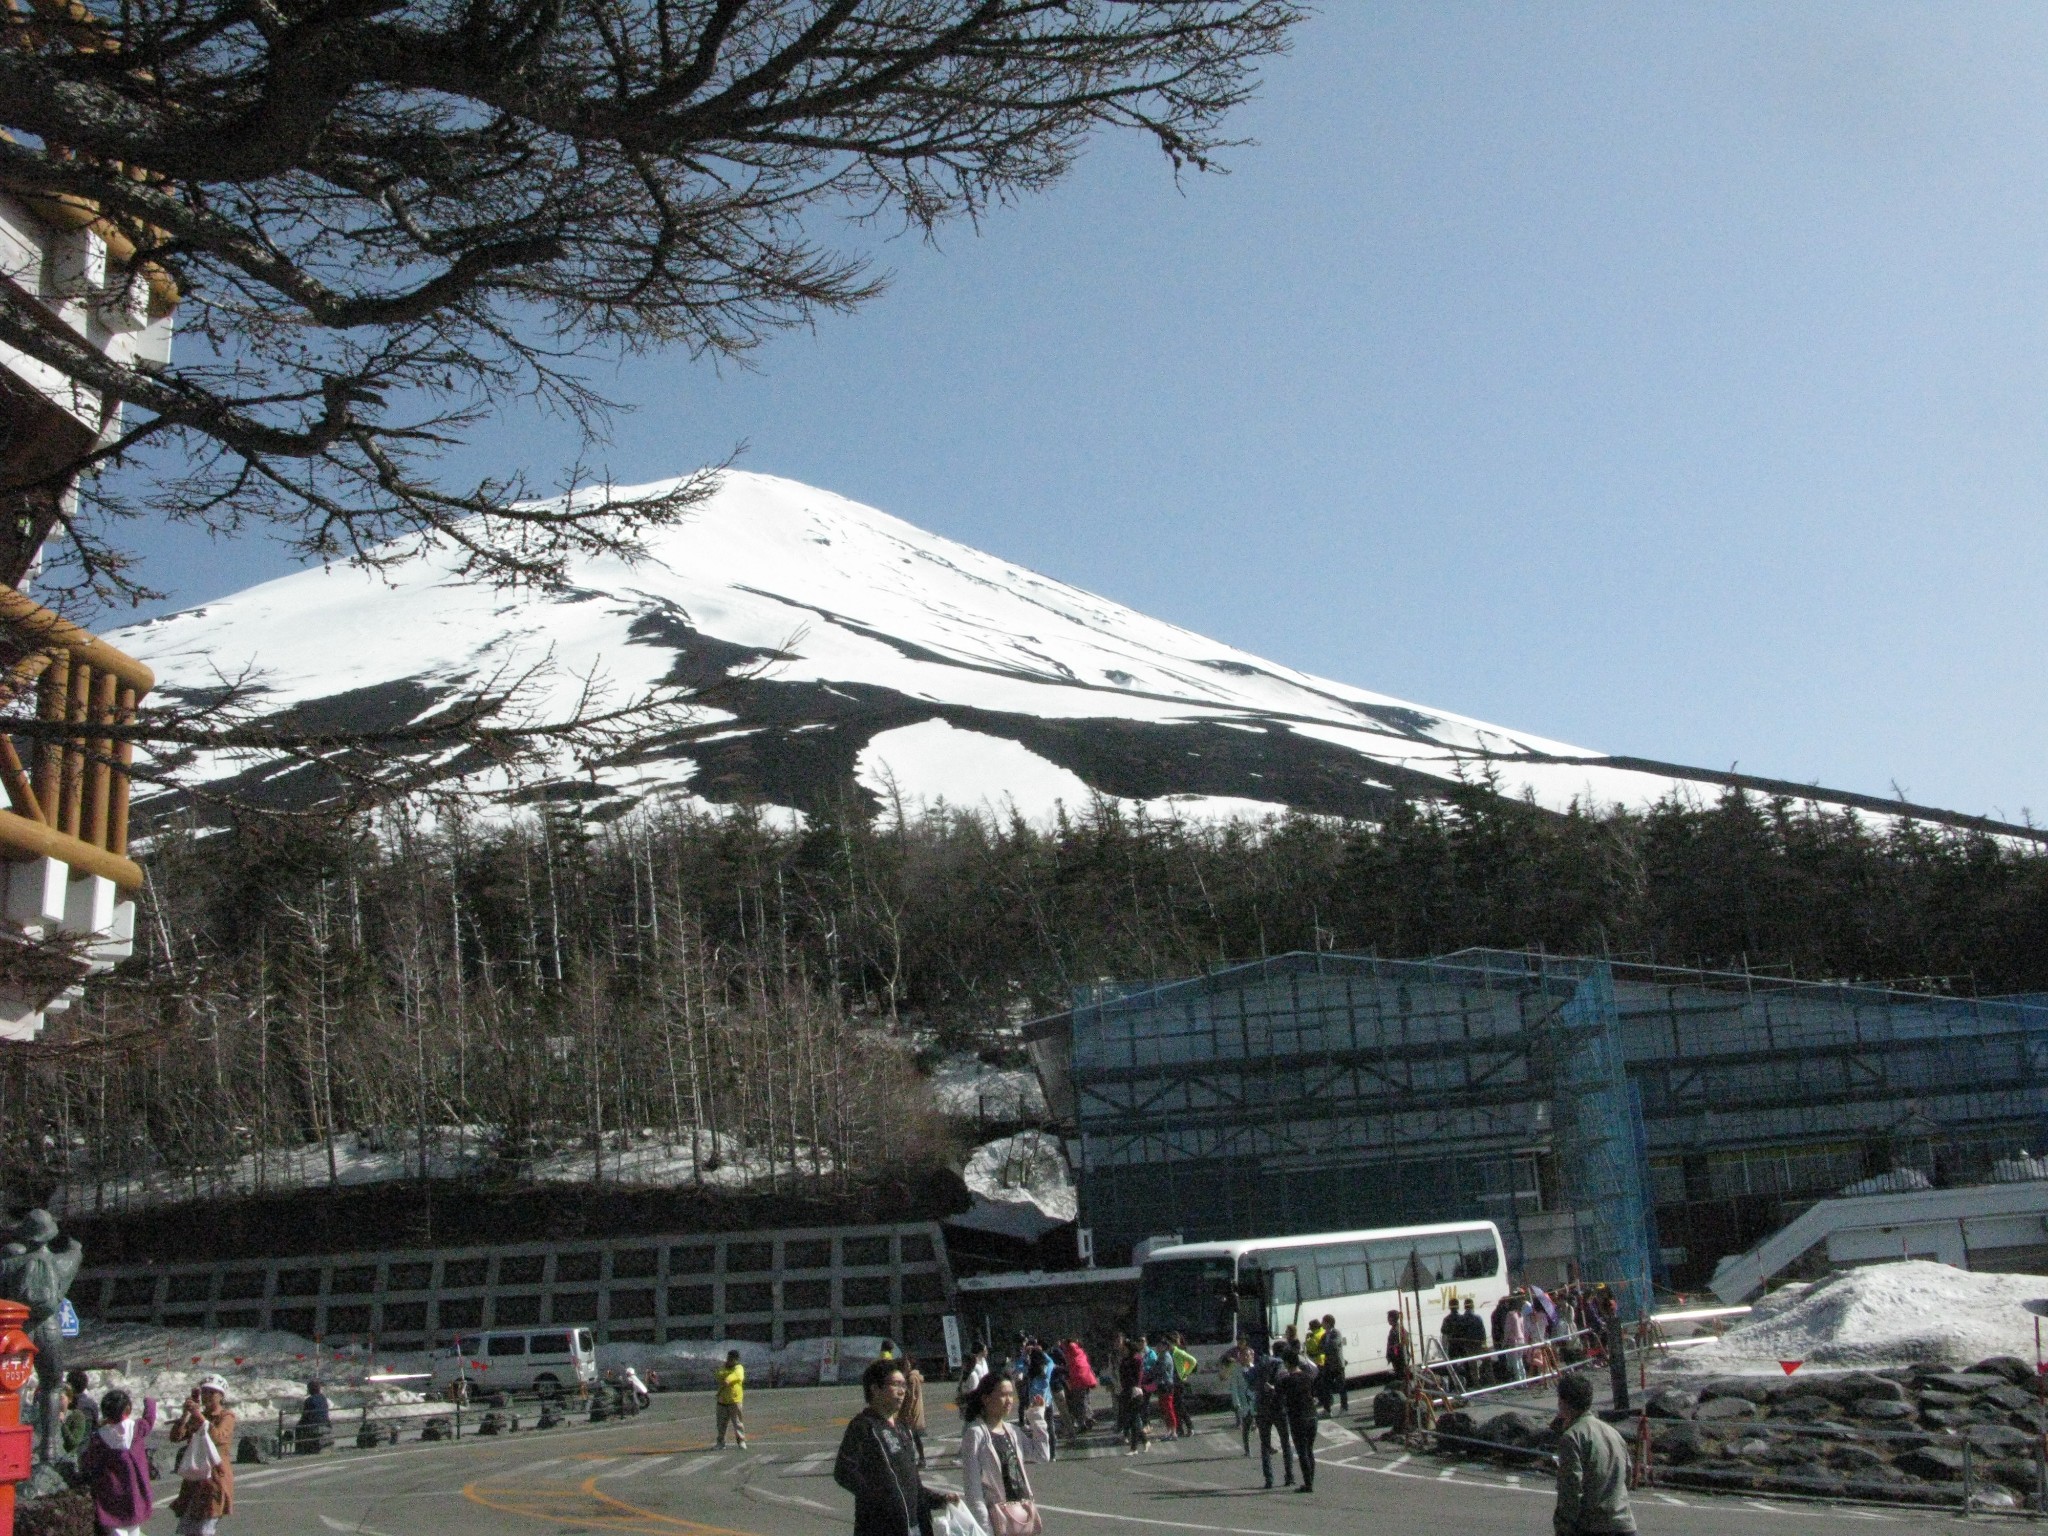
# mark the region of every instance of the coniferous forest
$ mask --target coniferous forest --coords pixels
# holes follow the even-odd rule
[[[967,814],[877,815],[858,800],[792,827],[752,813],[647,813],[597,831],[548,812],[507,823],[387,821],[375,829],[162,836],[153,851],[136,956],[29,1047],[0,1057],[7,1188],[43,1197],[61,1182],[73,1210],[123,1208],[146,1176],[176,1194],[229,1195],[342,1178],[346,1158],[374,1146],[419,1176],[444,1174],[452,1141],[470,1172],[517,1181],[547,1159],[594,1183],[645,1178],[649,1149],[687,1149],[670,1180],[822,1194],[931,1169],[955,1154],[919,1074],[940,1051],[1015,1057],[1015,1026],[1063,1006],[1077,984],[1188,975],[1230,961],[1317,947],[1411,957],[1484,944],[1992,994],[2048,990],[2048,854],[1923,824],[1892,827],[1732,793],[1716,803],[1557,816],[1474,789],[1368,826],[1298,817],[1220,824],[1143,818],[1102,802],[1044,828]]]

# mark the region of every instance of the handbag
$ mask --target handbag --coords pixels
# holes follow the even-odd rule
[[[1014,1434],[1004,1425],[1001,1432],[1001,1441],[1007,1448],[1008,1456],[1003,1456],[1005,1493],[1023,1490],[1025,1497],[1009,1498],[988,1504],[991,1536],[1043,1536],[1043,1518],[1029,1494],[1029,1482],[1024,1476]],[[1011,1476],[1013,1469],[1016,1475],[1014,1482]]]
[[[187,1441],[180,1455],[177,1468],[179,1477],[185,1482],[202,1482],[211,1480],[224,1459],[212,1438],[210,1425],[202,1422]]]

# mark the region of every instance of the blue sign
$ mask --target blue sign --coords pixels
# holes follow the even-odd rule
[[[81,1327],[79,1315],[69,1298],[65,1298],[61,1303],[58,1316],[61,1336],[67,1340],[79,1337]]]

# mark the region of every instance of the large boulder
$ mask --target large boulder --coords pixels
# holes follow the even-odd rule
[[[1713,1397],[1700,1403],[1693,1417],[1700,1422],[1731,1422],[1754,1418],[1759,1412],[1759,1404],[1740,1396]]]
[[[1709,1437],[1697,1424],[1683,1420],[1665,1419],[1651,1419],[1651,1458],[1656,1462],[1682,1466],[1695,1462],[1711,1452],[1713,1443]]]
[[[2037,1493],[2039,1470],[2033,1459],[2002,1459],[1977,1467],[1978,1476],[1998,1483],[2022,1494]]]
[[[2042,1402],[2036,1391],[2029,1387],[2003,1382],[1982,1395],[1981,1401],[1991,1404],[2011,1412],[2027,1412],[2036,1411]]]
[[[2011,1385],[2022,1387],[2033,1387],[2036,1375],[2033,1364],[2014,1356],[1997,1356],[1977,1363],[1970,1368],[1970,1374],[1994,1375]]]
[[[1857,1400],[1851,1410],[1857,1417],[1878,1422],[1893,1423],[1907,1421],[1914,1417],[1915,1410],[1911,1404],[1899,1399],[1876,1396],[1868,1396]]]
[[[1974,1396],[2006,1383],[2003,1376],[1987,1373],[1957,1372],[1923,1378],[1923,1390],[1950,1392],[1969,1397]]]
[[[1647,1401],[1646,1410],[1653,1418],[1686,1419],[1691,1417],[1699,1401],[1698,1394],[1687,1388],[1673,1384],[1659,1388]]]
[[[2036,1438],[2021,1430],[2004,1425],[1980,1424],[1970,1426],[1962,1435],[1976,1451],[1995,1457],[2002,1456],[2013,1457],[2031,1453]]]
[[[1825,1459],[1828,1464],[1843,1472],[1861,1472],[1874,1467],[1886,1465],[1885,1459],[1879,1452],[1864,1444],[1845,1444],[1832,1445],[1826,1450]]]
[[[1803,1395],[1774,1398],[1769,1408],[1773,1417],[1802,1421],[1820,1418],[1834,1410],[1835,1405],[1828,1397],[1810,1393]]]
[[[1480,1423],[1476,1432],[1480,1438],[1501,1445],[1530,1448],[1550,1437],[1547,1424],[1533,1415],[1513,1409],[1502,1412]]]
[[[1961,1450],[1943,1446],[1930,1445],[1903,1453],[1895,1458],[1894,1465],[1903,1472],[1931,1482],[1946,1482],[1959,1481],[1963,1478],[1964,1456]]]
[[[1758,1404],[1768,1401],[1771,1393],[1770,1383],[1762,1379],[1750,1377],[1723,1377],[1708,1380],[1701,1388],[1700,1395],[1704,1401],[1725,1398],[1739,1398]]]
[[[1906,1396],[1905,1387],[1901,1382],[1869,1372],[1858,1371],[1831,1378],[1824,1378],[1817,1385],[1829,1396],[1839,1402],[1853,1404],[1869,1398],[1886,1398],[1896,1401],[1904,1401]]]

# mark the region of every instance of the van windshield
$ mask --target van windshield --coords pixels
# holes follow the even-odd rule
[[[578,1330],[577,1341],[580,1351],[586,1355],[594,1352],[594,1346],[591,1333],[587,1330]]]

